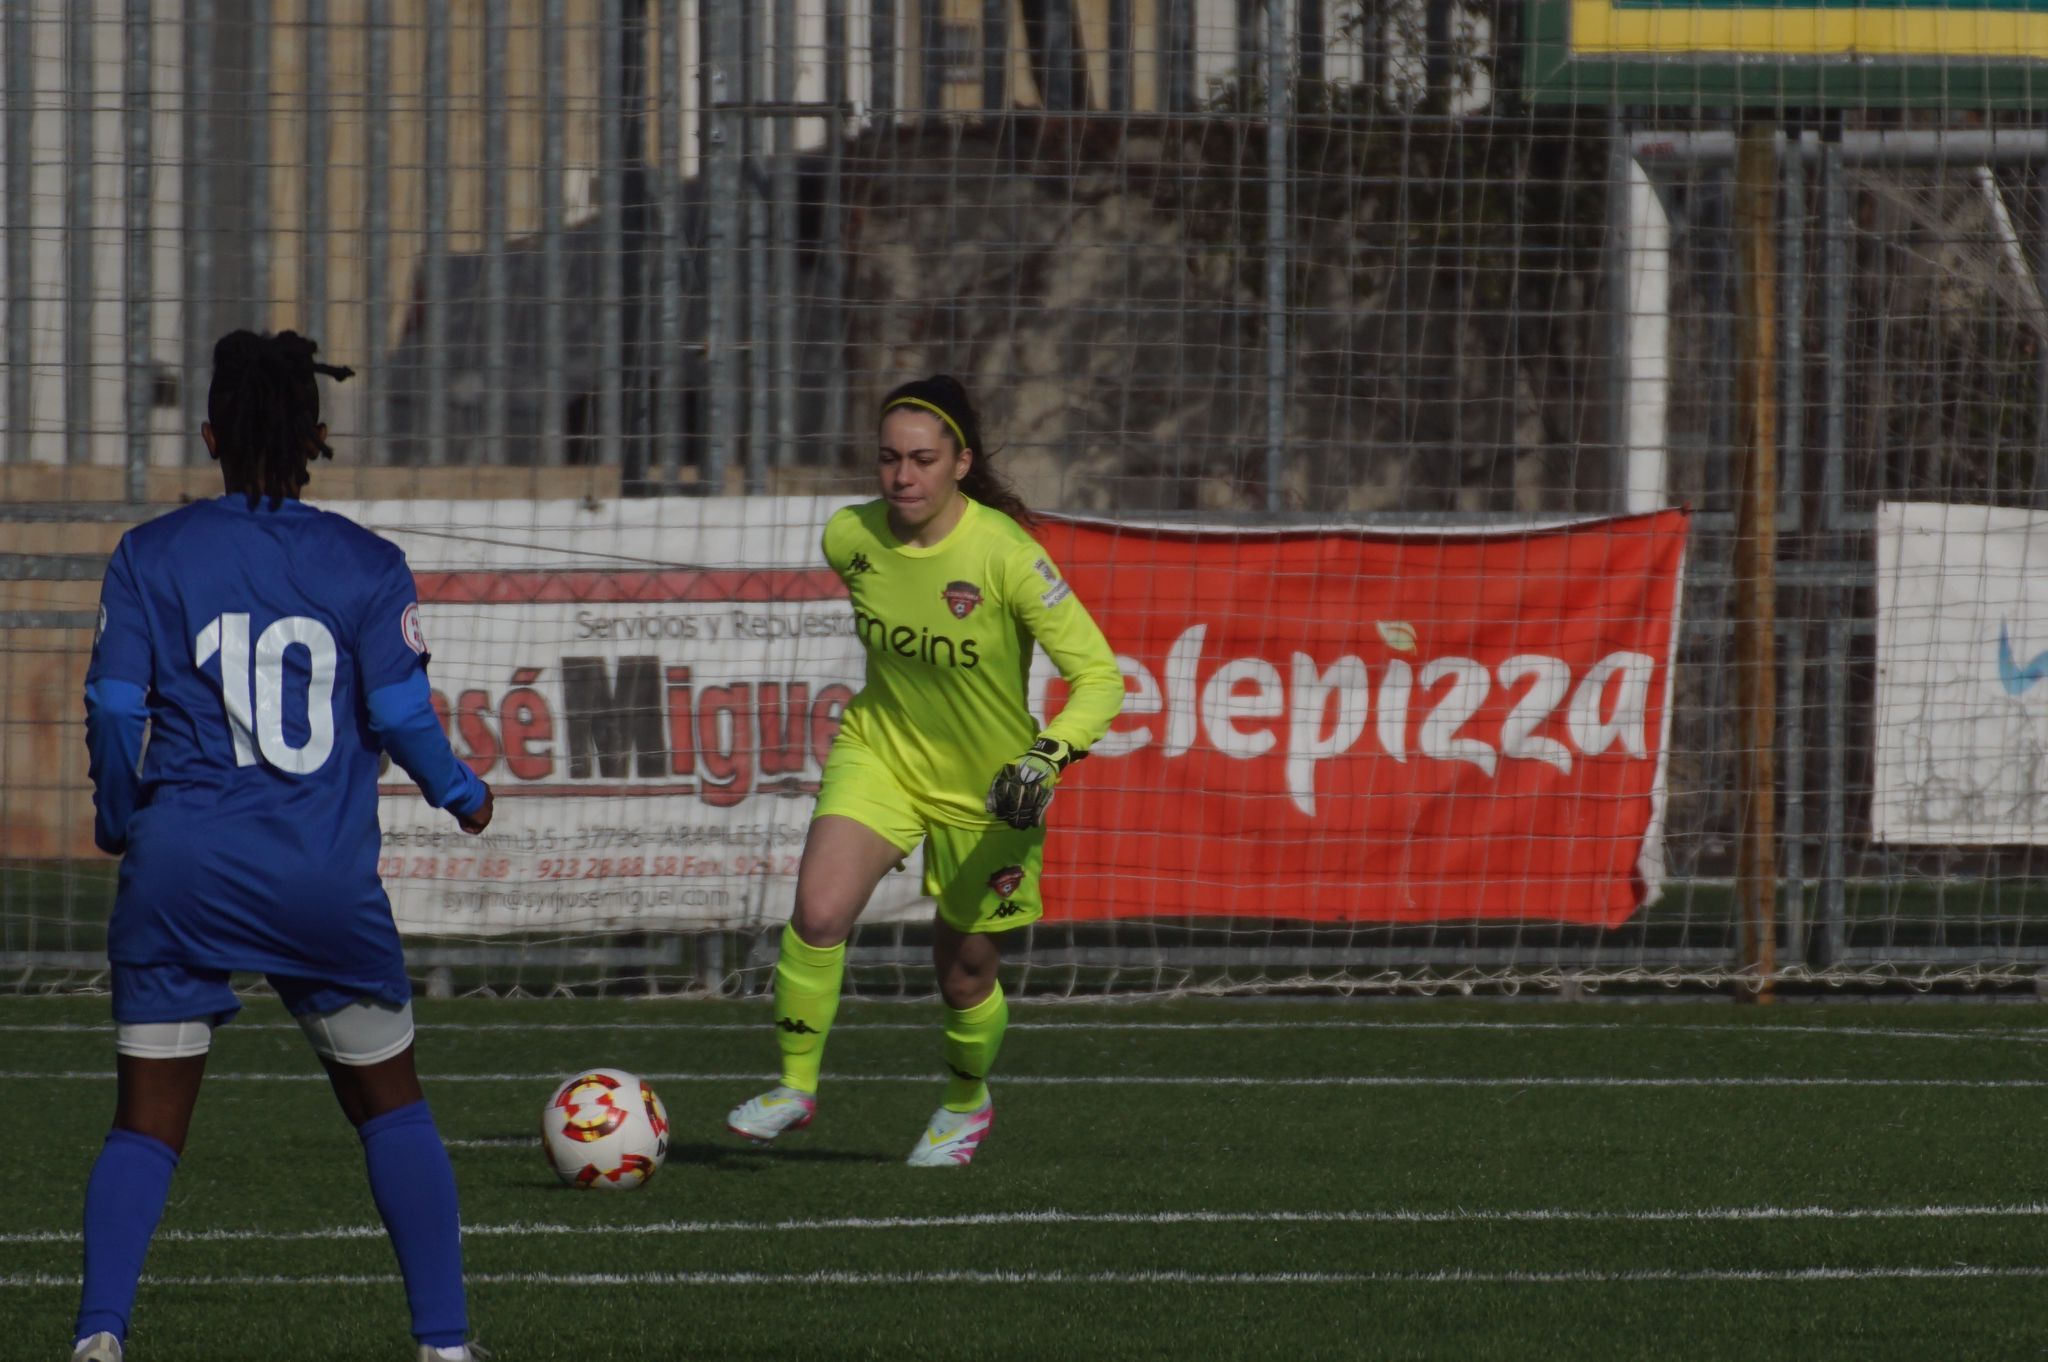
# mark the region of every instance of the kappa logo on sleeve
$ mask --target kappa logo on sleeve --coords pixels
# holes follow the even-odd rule
[[[402,617],[401,626],[404,639],[408,647],[417,654],[425,656],[428,650],[421,623],[417,603],[407,605]]]

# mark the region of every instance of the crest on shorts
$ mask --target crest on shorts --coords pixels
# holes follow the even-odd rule
[[[963,581],[956,581],[947,584],[942,594],[955,618],[964,619],[984,600],[981,591],[975,584]]]
[[[404,639],[408,647],[417,654],[426,655],[427,648],[416,602],[408,605],[403,613],[401,625]]]
[[[988,885],[999,897],[1007,899],[1019,889],[1026,874],[1022,866],[1014,865],[998,870],[988,878]]]

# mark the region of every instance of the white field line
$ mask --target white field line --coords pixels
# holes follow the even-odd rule
[[[877,1272],[826,1270],[798,1273],[730,1272],[612,1273],[490,1272],[465,1274],[466,1284],[571,1287],[723,1287],[1001,1285],[1148,1286],[1565,1285],[1596,1285],[1720,1283],[1793,1284],[1917,1280],[1940,1281],[2048,1278],[2048,1267],[1953,1265],[1934,1267],[1908,1266],[1855,1268],[1819,1267],[1776,1270],[1728,1269],[1664,1269],[1537,1271],[1285,1272],[1208,1273],[1180,1270],[1086,1272],[971,1270]],[[232,1275],[171,1276],[150,1274],[143,1283],[158,1288],[341,1287],[398,1285],[398,1274]],[[0,1274],[0,1289],[75,1289],[79,1279],[59,1273]]]
[[[738,1235],[1025,1227],[1053,1228],[1104,1226],[1149,1227],[1236,1225],[1334,1225],[1423,1226],[1605,1224],[1822,1223],[2048,1218],[2048,1202],[1995,1205],[1930,1205],[1832,1208],[1821,1206],[1764,1206],[1687,1209],[1595,1210],[1540,1208],[1513,1210],[1202,1210],[1139,1212],[1078,1212],[1053,1209],[911,1217],[844,1217],[771,1220],[674,1220],[638,1223],[520,1222],[464,1225],[465,1238],[590,1236],[653,1237],[734,1234]],[[380,1225],[349,1225],[296,1230],[227,1229],[158,1231],[154,1243],[329,1242],[384,1239],[386,1231]],[[77,1244],[82,1236],[75,1229],[0,1233],[0,1246]]]
[[[1900,1079],[1842,1076],[1709,1076],[1672,1077],[1523,1075],[1517,1076],[1337,1075],[1307,1077],[1250,1075],[1003,1075],[1001,1086],[1107,1086],[1288,1088],[1655,1089],[1809,1088],[1866,1089],[2048,1089],[2048,1079]],[[475,1083],[556,1083],[562,1073],[444,1073],[428,1070],[421,1075],[428,1084]],[[757,1083],[774,1081],[777,1075],[767,1072],[646,1072],[639,1076],[653,1082],[694,1083]],[[111,1070],[11,1071],[0,1071],[0,1081],[112,1081]],[[208,1082],[328,1082],[324,1072],[228,1072],[207,1074]],[[944,1082],[946,1074],[834,1074],[832,1083],[928,1084]]]
[[[2048,1029],[1989,1028],[1981,1030],[1949,1030],[1841,1025],[1702,1023],[1407,1021],[1341,1019],[1151,1022],[1102,1019],[1054,1022],[1013,1020],[1012,1032],[1166,1032],[1333,1031],[1542,1033],[1627,1031],[1639,1036],[1667,1033],[1728,1035],[1746,1038],[1775,1034],[1956,1041],[1995,1041],[2037,1045],[2048,1044]],[[768,1022],[480,1023],[421,1021],[425,1033],[566,1033],[671,1032],[679,1034],[760,1033],[770,1028]],[[35,1034],[112,1033],[112,1023],[0,1023],[0,1033]],[[846,1022],[835,1025],[834,1031],[930,1033],[938,1024],[936,1016],[929,1022]],[[231,1023],[234,1032],[300,1032],[296,1023]]]

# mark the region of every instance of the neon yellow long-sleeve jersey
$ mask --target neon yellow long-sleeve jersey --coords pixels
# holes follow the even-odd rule
[[[849,588],[856,628],[867,654],[867,683],[843,715],[841,736],[861,743],[887,764],[940,822],[971,825],[987,822],[984,799],[998,768],[1022,754],[1040,732],[1026,704],[1033,641],[1042,646],[1071,688],[1066,708],[1042,731],[1082,752],[1099,740],[1122,706],[1125,690],[1117,661],[1101,631],[1044,550],[1008,515],[969,499],[963,516],[942,542],[926,547],[904,545],[891,532],[882,500],[842,509],[830,519],[823,536],[824,557]]]

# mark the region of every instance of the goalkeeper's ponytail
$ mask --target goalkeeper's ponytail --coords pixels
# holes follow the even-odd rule
[[[1015,489],[994,469],[993,452],[984,441],[980,417],[961,382],[949,374],[937,374],[925,379],[908,382],[891,391],[881,403],[881,415],[900,407],[918,408],[936,415],[958,449],[972,450],[973,458],[968,472],[959,485],[962,493],[1028,526],[1034,517]]]

